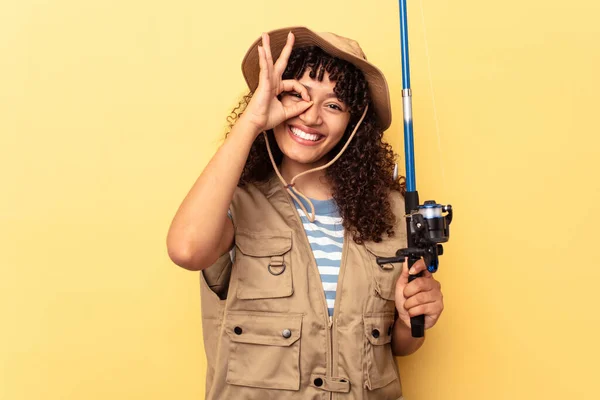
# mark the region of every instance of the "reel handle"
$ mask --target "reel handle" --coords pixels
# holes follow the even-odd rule
[[[405,256],[397,256],[395,257],[376,257],[376,260],[377,264],[381,266],[385,264],[402,263],[405,261]]]

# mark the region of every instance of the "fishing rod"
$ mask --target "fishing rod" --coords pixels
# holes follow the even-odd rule
[[[439,256],[443,254],[443,244],[449,240],[449,226],[452,220],[452,205],[440,205],[434,200],[425,201],[424,204],[419,204],[419,196],[416,186],[414,151],[414,142],[412,112],[412,92],[410,82],[410,73],[406,0],[399,0],[402,70],[403,87],[402,91],[404,122],[404,137],[406,177],[405,213],[407,228],[407,248],[399,249],[396,253],[396,257],[387,258],[377,257],[377,263],[381,265],[408,260],[408,268],[412,267],[420,258],[424,259],[428,271],[432,273],[437,271],[439,264]],[[411,317],[411,332],[413,337],[424,337],[425,323],[424,315]],[[423,271],[418,274],[409,275],[409,282],[423,276]]]

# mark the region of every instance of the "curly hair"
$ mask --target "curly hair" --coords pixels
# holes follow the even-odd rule
[[[363,121],[349,146],[339,159],[325,170],[326,178],[331,184],[333,197],[343,221],[343,226],[351,235],[356,243],[361,244],[365,241],[381,241],[384,233],[390,236],[394,235],[393,227],[396,220],[388,196],[391,190],[396,190],[405,195],[405,180],[403,176],[394,181],[393,174],[396,156],[391,146],[383,140],[383,132],[373,110],[366,80],[362,72],[350,63],[331,56],[316,46],[293,49],[282,79],[300,79],[308,69],[310,78],[322,81],[326,71],[331,81],[335,83],[334,92],[340,100],[348,106],[350,113],[350,120],[342,138],[327,156],[331,158],[337,155],[348,139],[367,105],[369,109]],[[271,176],[273,169],[266,148],[264,135],[259,135],[252,145],[238,185],[242,187],[250,183],[266,181]],[[242,98],[237,107],[233,109],[227,120],[230,130],[242,114],[252,97],[252,92]],[[283,155],[275,141],[273,131],[269,130],[267,134],[272,150],[275,162],[280,165]]]

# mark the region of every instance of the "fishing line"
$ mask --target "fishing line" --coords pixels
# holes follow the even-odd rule
[[[422,0],[419,0],[420,9],[421,13],[421,17],[423,28],[423,35],[425,47],[425,51],[427,62],[427,66],[430,90],[432,101],[433,110],[435,125],[438,147],[438,152],[441,171],[442,177],[442,184],[445,190],[446,188],[445,171],[443,161],[441,145],[441,138],[439,122],[437,111],[431,68],[430,56],[428,43],[427,36],[427,29],[424,12],[423,4]]]

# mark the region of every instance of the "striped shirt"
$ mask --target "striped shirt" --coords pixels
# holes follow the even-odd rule
[[[315,221],[311,223],[299,205],[294,201],[302,222],[319,271],[328,309],[329,317],[333,315],[342,251],[344,235],[344,231],[341,218],[334,200],[318,200],[310,199],[315,208]],[[310,207],[303,198],[301,200],[309,213]]]

